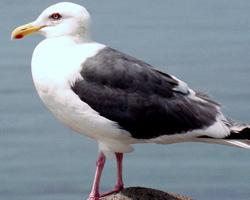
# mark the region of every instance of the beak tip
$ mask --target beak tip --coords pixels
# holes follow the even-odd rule
[[[25,36],[33,33],[38,31],[43,28],[47,26],[43,25],[44,26],[37,26],[32,24],[34,23],[31,23],[17,27],[15,30],[14,29],[11,35],[11,40],[16,39],[21,39],[25,37]]]
[[[25,37],[25,36],[34,32],[37,30],[37,27],[35,27],[31,24],[33,23],[28,23],[30,24],[26,24],[18,27],[13,30],[11,34],[11,40],[17,39],[21,39]]]
[[[17,39],[21,39],[25,36],[22,34],[12,34],[11,36],[11,40]]]

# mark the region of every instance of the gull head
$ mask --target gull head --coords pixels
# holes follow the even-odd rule
[[[12,33],[11,39],[20,39],[24,37],[33,33],[39,33],[43,35],[47,38],[51,38],[65,36],[76,37],[88,40],[89,36],[90,16],[88,12],[84,7],[77,4],[72,3],[68,2],[62,2],[53,5],[44,10],[36,20],[30,23],[17,27]]]

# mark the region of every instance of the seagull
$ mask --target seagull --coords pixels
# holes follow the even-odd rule
[[[20,39],[33,33],[40,33],[46,38],[37,45],[33,53],[31,67],[34,84],[39,96],[45,105],[54,115],[60,121],[78,133],[85,135],[97,141],[99,149],[95,175],[91,191],[88,200],[97,200],[103,196],[121,191],[124,187],[122,175],[122,163],[124,154],[133,151],[132,145],[138,143],[146,143],[169,144],[183,142],[200,142],[221,144],[250,149],[250,125],[236,122],[224,116],[220,109],[220,104],[210,99],[207,95],[191,89],[186,83],[171,75],[158,70],[149,64],[91,39],[90,29],[91,21],[90,14],[83,6],[68,2],[60,2],[49,7],[43,11],[37,19],[30,23],[16,28],[12,33],[12,39]],[[117,179],[113,191],[101,195],[99,190],[101,175],[108,155],[115,155],[117,166]]]

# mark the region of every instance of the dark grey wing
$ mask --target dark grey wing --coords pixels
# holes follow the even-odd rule
[[[216,119],[217,111],[216,105],[212,102],[203,100],[196,100],[189,97],[189,91],[183,91],[178,89],[179,81],[171,76],[154,69],[148,64],[113,49],[106,47],[93,57],[87,59],[82,67],[81,76],[84,78],[74,83],[72,90],[78,95],[80,99],[88,104],[102,116],[118,123],[122,129],[128,130],[134,138],[143,139],[155,138],[162,135],[166,135],[182,133],[189,131],[206,127],[214,123]]]

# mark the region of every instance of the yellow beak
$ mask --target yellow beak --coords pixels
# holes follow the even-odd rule
[[[20,26],[13,30],[11,37],[11,39],[20,39],[26,36],[27,35],[31,34],[38,31],[42,28],[46,27],[44,26],[35,26],[31,24],[33,23],[28,23],[30,24],[27,24]]]

